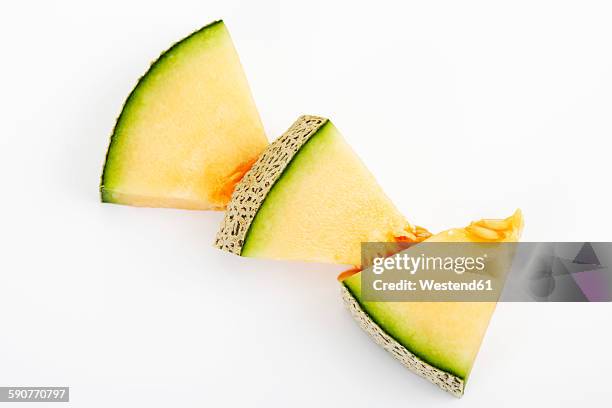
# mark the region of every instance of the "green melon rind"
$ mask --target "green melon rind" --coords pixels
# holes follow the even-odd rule
[[[401,328],[398,329],[392,319],[385,318],[386,313],[380,314],[380,310],[376,310],[377,302],[365,302],[361,301],[361,273],[350,276],[341,282],[359,303],[364,312],[379,326],[384,327],[385,332],[421,360],[428,364],[459,378],[467,381],[468,372],[460,370],[447,360],[439,358],[432,358],[426,347],[414,347],[409,340],[404,337]]]
[[[402,364],[416,374],[428,380],[456,397],[460,397],[464,394],[465,382],[463,379],[429,364],[424,361],[398,342],[381,328],[363,309],[358,301],[344,284],[341,285],[342,297],[345,305],[362,329],[368,333],[376,343],[380,345]]]
[[[99,188],[102,202],[111,203],[115,203],[112,191],[105,190],[105,181],[106,181],[113,163],[112,156],[113,149],[117,147],[118,138],[117,136],[121,129],[127,116],[129,116],[131,106],[135,103],[140,91],[144,88],[151,74],[155,73],[158,68],[162,66],[164,61],[172,55],[182,46],[198,35],[208,32],[215,27],[224,27],[224,20],[217,20],[195,31],[181,40],[177,42],[168,49],[160,54],[160,55],[151,65],[145,74],[139,79],[127,98],[123,106],[110,138],[109,146],[107,150]]]
[[[285,168],[282,174],[275,182],[274,186],[268,193],[265,200],[260,207],[250,226],[245,238],[241,253],[242,256],[251,257],[266,252],[266,248],[270,237],[270,231],[268,230],[269,222],[278,216],[278,208],[277,204],[287,199],[286,190],[291,190],[291,185],[304,174],[304,170],[314,160],[318,160],[319,152],[326,149],[338,136],[338,132],[331,121],[327,121],[316,130],[301,147],[298,153],[294,155],[291,161]]]
[[[282,177],[284,171],[300,150],[329,120],[325,118],[309,115],[303,115],[281,136],[273,142],[269,146],[236,186],[229,203],[220,229],[217,235],[214,246],[219,249],[238,255],[241,255],[250,228],[258,212],[275,183]]]

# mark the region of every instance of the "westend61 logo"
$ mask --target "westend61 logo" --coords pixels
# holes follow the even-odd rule
[[[441,271],[451,271],[459,275],[468,272],[480,272],[484,271],[486,267],[485,263],[487,254],[478,257],[470,256],[443,257],[441,256],[427,256],[422,253],[416,256],[405,253],[399,253],[389,257],[374,257],[372,264],[372,272],[377,275],[383,274],[386,270],[405,271],[413,275],[420,271],[430,271],[434,270]]]

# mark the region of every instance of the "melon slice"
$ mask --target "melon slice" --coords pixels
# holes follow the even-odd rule
[[[110,142],[100,188],[103,202],[152,207],[168,207],[205,210],[225,208],[235,185],[263,151],[268,143],[242,67],[226,26],[222,21],[216,21],[185,38],[163,53],[140,80],[128,98],[119,117]]]
[[[243,256],[276,259],[313,261],[360,265],[360,243],[370,241],[390,241],[396,237],[417,232],[399,212],[385,194],[372,175],[329,120],[314,116],[302,116],[280,138],[273,142],[236,187],[215,243],[216,247]]]
[[[343,273],[339,277],[342,283],[342,294],[346,305],[359,324],[377,342],[408,368],[459,398],[463,394],[465,385],[496,304],[492,302],[370,302],[361,300],[361,274],[358,269]],[[522,214],[518,211],[512,216],[502,220],[482,220],[471,224],[467,227],[452,229],[433,236],[424,242],[513,242],[518,240],[523,226]]]

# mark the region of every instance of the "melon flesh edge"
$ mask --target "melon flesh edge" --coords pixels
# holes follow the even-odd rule
[[[268,144],[244,73],[230,36],[223,22],[216,22],[200,30],[178,43],[162,55],[139,82],[125,104],[112,136],[101,186],[102,200],[106,202],[149,207],[168,207],[194,209],[223,209],[227,204],[234,186]]]

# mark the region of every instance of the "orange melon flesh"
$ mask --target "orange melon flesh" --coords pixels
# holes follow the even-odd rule
[[[360,243],[370,241],[388,241],[412,228],[382,190],[372,175],[332,123],[327,120],[298,152],[269,193],[253,220],[245,240],[241,255],[274,259],[316,261],[360,265]]]
[[[267,140],[243,70],[227,29],[222,21],[217,21],[188,36],[164,53],[140,80],[126,102],[113,133],[103,173],[101,186],[102,202],[152,207],[169,207],[204,210],[225,208],[235,185],[267,146]]]
[[[495,306],[494,302],[373,302],[361,301],[361,273],[357,269],[340,274],[339,279],[369,318],[383,331],[427,364],[458,378],[463,385],[467,380]],[[464,228],[454,228],[435,235],[424,242],[514,242],[519,239],[523,226],[523,218],[521,212],[517,210],[515,214],[503,220],[483,220],[475,222]],[[462,387],[459,395],[464,391]]]

